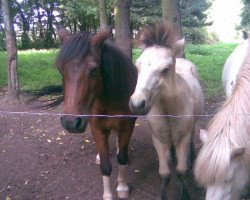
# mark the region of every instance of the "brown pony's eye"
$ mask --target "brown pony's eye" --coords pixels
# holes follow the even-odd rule
[[[89,73],[90,77],[96,77],[98,75],[99,71],[98,67],[93,67],[90,71]]]

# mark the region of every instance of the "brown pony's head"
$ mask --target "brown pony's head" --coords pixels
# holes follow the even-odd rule
[[[61,118],[61,123],[64,128],[68,131],[73,133],[84,132],[86,128],[87,124],[87,117],[78,115],[82,115],[87,114],[95,96],[100,94],[102,90],[102,77],[100,65],[101,60],[100,55],[100,48],[108,37],[109,36],[109,32],[105,30],[101,31],[98,35],[92,36],[88,33],[79,33],[72,36],[66,29],[60,28],[58,30],[58,34],[63,43],[56,62],[56,65],[61,74],[63,78],[64,94],[64,111],[65,115]]]
[[[58,30],[58,34],[63,43],[56,62],[56,66],[60,72],[63,78],[64,94],[64,110],[65,114],[61,119],[62,126],[69,132],[79,133],[85,131],[87,124],[87,116],[82,116],[89,114],[94,101],[97,97],[100,101],[104,100],[111,103],[115,101],[127,101],[133,92],[136,84],[137,72],[130,59],[110,41],[106,40],[109,36],[111,32],[111,29],[102,30],[96,35],[92,35],[88,33],[79,33],[72,36],[66,29],[60,28]],[[101,113],[95,113],[96,114],[103,114]]]

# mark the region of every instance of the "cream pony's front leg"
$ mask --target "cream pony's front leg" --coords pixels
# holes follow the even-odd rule
[[[169,184],[171,176],[170,171],[169,164],[168,166],[170,159],[170,148],[168,144],[163,142],[153,135],[152,134],[153,143],[157,152],[157,153],[159,160],[159,174],[160,174],[162,178],[161,193],[161,199],[167,200],[168,198],[167,191],[167,187]]]

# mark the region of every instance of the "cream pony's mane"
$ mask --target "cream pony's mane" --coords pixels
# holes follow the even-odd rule
[[[195,170],[195,176],[199,183],[206,186],[223,180],[227,174],[230,164],[230,156],[233,149],[243,147],[246,149],[242,161],[249,165],[250,165],[250,115],[250,67],[250,39],[248,39],[249,46],[248,47],[248,52],[238,75],[236,85],[231,97],[226,101],[217,114],[213,118],[208,127],[208,137],[207,141],[201,149],[196,161]]]

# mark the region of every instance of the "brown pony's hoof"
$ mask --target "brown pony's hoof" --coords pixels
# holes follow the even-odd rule
[[[118,198],[125,199],[127,199],[129,196],[129,187],[128,186],[123,184],[119,184],[116,190],[117,190],[117,194]]]

